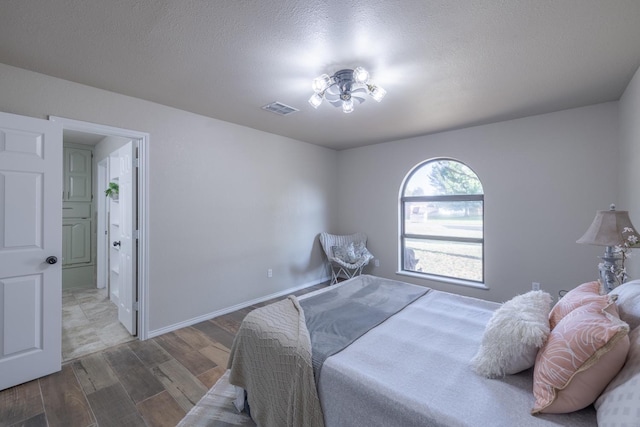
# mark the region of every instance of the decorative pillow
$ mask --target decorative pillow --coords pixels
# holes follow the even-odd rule
[[[613,289],[609,294],[617,297],[616,303],[619,313],[621,319],[629,324],[631,330],[633,330],[640,326],[640,280],[634,280],[623,284]]]
[[[552,329],[547,341],[539,352],[535,362],[533,391],[536,401],[532,413],[564,413],[576,411],[592,404],[623,365],[629,348],[628,332],[629,326],[618,318],[616,304],[600,301],[595,301],[574,309],[568,314]]]
[[[354,249],[355,255],[357,260],[366,259],[364,260],[368,261],[374,258],[372,254],[368,251],[364,242],[358,242],[354,243]]]
[[[607,295],[601,295],[600,290],[600,284],[598,281],[594,281],[582,284],[568,292],[564,297],[562,297],[552,309],[549,318],[550,328],[553,330],[560,321],[563,318],[572,311],[577,308],[591,302],[596,301],[604,302],[606,306],[611,302],[611,298]]]
[[[357,259],[355,252],[354,243],[352,242],[348,244],[341,246],[332,246],[332,250],[334,257],[339,259],[347,263],[355,263]]]
[[[595,403],[595,407],[597,411],[597,422],[599,427],[640,426],[640,328],[636,327],[629,335],[630,343],[630,349],[625,363],[622,369],[611,382]]]
[[[472,360],[472,365],[475,371],[480,375],[491,378],[518,373],[533,366],[539,348],[544,344],[550,331],[548,318],[552,299],[548,293],[541,291],[531,291],[523,295],[519,295],[508,301],[496,310],[486,326],[479,351]]]

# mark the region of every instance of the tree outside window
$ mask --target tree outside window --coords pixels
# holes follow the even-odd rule
[[[477,282],[484,282],[483,256],[483,213],[484,195],[482,185],[477,175],[465,164],[452,159],[433,159],[420,164],[409,173],[403,186],[401,201],[401,270],[411,272]]]

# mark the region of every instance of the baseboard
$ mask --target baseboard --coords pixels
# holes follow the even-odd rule
[[[181,322],[148,332],[147,339],[151,338],[180,329],[186,327],[224,315],[250,306],[259,303],[275,298],[282,297],[306,288],[330,281],[331,277],[327,277],[311,282],[258,298],[206,314]]]

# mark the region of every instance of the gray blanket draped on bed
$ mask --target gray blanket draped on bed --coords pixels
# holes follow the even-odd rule
[[[365,333],[428,292],[429,288],[423,288],[405,283],[368,276],[362,276],[356,281],[352,281],[323,293],[301,300],[300,304],[304,311],[305,323],[310,335],[314,376],[317,384],[319,380],[322,366],[327,358],[345,348]]]

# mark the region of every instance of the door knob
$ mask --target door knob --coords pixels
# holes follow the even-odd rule
[[[46,258],[45,262],[52,265],[57,263],[57,257],[53,256],[50,256]]]
[[[113,244],[114,247],[118,247],[121,246],[121,242],[119,241],[114,241]]]

